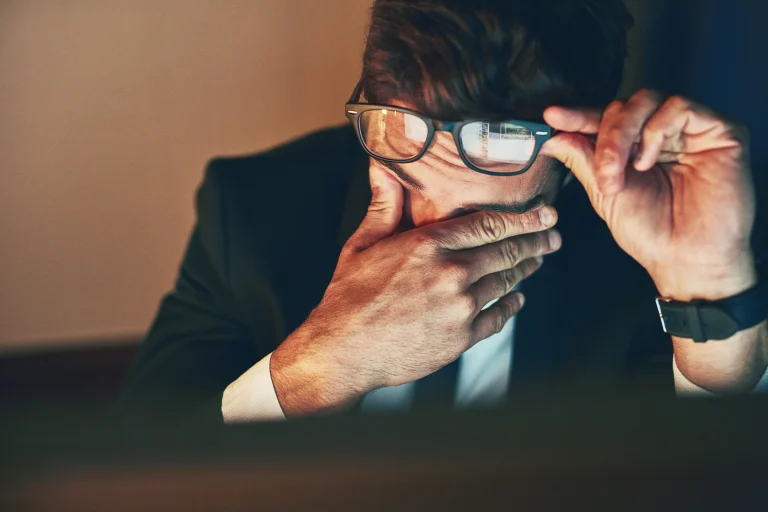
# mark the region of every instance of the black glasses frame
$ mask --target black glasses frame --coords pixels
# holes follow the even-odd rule
[[[464,164],[473,171],[488,175],[499,176],[509,176],[522,174],[528,170],[537,157],[541,147],[552,135],[551,127],[543,123],[533,122],[522,120],[509,120],[501,122],[522,126],[529,129],[535,138],[535,145],[531,158],[521,170],[512,172],[498,172],[481,169],[471,163],[466,156],[460,136],[461,129],[468,124],[476,122],[490,122],[486,120],[476,119],[455,122],[434,120],[419,112],[405,108],[391,105],[362,103],[358,102],[362,89],[362,81],[357,85],[345,107],[345,114],[354,127],[359,140],[364,150],[371,156],[381,161],[393,163],[409,163],[419,160],[428,150],[432,142],[436,131],[444,131],[452,133],[454,141]],[[428,133],[423,148],[416,156],[405,159],[395,159],[385,158],[375,154],[369,150],[365,142],[360,120],[361,114],[367,111],[385,109],[409,114],[419,118],[426,123]]]

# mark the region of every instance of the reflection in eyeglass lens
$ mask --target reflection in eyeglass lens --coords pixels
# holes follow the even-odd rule
[[[380,157],[396,160],[406,160],[417,156],[422,149],[427,138],[428,130],[426,123],[418,117],[402,112],[386,109],[364,111],[360,118],[360,125],[366,146],[371,152]]]
[[[460,136],[463,148],[467,157],[473,164],[478,166],[501,163],[518,165],[522,168],[530,159],[533,154],[535,146],[535,139],[530,129],[515,124],[505,123],[472,122],[464,126],[461,131]]]
[[[535,138],[530,129],[513,123],[493,123],[477,121],[463,126],[460,133],[461,143],[467,160],[477,168],[502,173],[511,173],[519,171],[531,160],[535,147]],[[366,146],[374,155],[397,161],[403,161],[416,157],[422,150],[428,136],[428,125],[419,117],[406,113],[389,109],[376,109],[363,112],[360,119],[361,129]]]

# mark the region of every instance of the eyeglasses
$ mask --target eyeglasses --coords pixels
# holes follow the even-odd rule
[[[551,129],[547,124],[516,120],[497,122],[478,120],[471,120],[456,122],[437,121],[410,109],[395,106],[358,103],[362,88],[360,81],[346,105],[346,116],[354,126],[359,139],[366,152],[373,157],[386,162],[397,163],[409,163],[418,160],[425,154],[433,139],[436,131],[446,131],[452,134],[460,155],[465,165],[474,171],[489,175],[505,176],[521,174],[531,166],[544,142],[551,137]]]

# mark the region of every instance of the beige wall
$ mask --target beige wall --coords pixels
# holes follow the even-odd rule
[[[0,0],[0,351],[57,346],[63,343],[140,335],[149,324],[162,294],[171,286],[193,219],[193,197],[206,161],[213,155],[252,152],[314,128],[344,121],[342,106],[357,78],[368,4],[366,0]]]
[[[193,221],[193,199],[205,162],[214,155],[252,152],[319,126],[344,122],[342,106],[357,78],[369,0],[0,0],[0,351],[40,348],[140,336],[148,326],[162,294],[171,286]],[[634,57],[640,57],[639,29],[631,38]],[[630,64],[628,77],[632,90],[640,75]],[[643,0],[629,0],[637,16]]]

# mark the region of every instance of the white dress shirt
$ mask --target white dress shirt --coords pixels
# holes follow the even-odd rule
[[[480,341],[460,356],[454,403],[455,408],[485,407],[501,403],[506,394],[511,370],[514,326],[515,322],[514,316],[500,332]],[[225,422],[284,419],[269,372],[270,354],[227,387],[223,396],[222,411]],[[416,381],[397,386],[380,388],[363,397],[362,409],[364,413],[405,411],[411,408]]]
[[[460,356],[454,404],[455,408],[486,407],[501,403],[506,394],[511,370],[515,319],[513,316],[501,331],[477,343]],[[225,389],[222,404],[222,413],[226,422],[235,421],[282,419],[284,415],[277,399],[269,370],[271,353]],[[416,381],[397,386],[380,388],[370,393],[363,399],[362,408],[363,412],[386,412],[408,410],[412,403]],[[483,309],[491,306],[499,299],[493,299]]]
[[[512,366],[515,317],[512,317],[500,332],[479,342],[460,356],[454,403],[454,408],[462,408],[491,406],[502,402],[506,394]],[[370,393],[363,399],[362,408],[364,412],[386,412],[410,409],[412,402],[416,381],[397,386],[381,388]],[[497,300],[493,300],[482,309],[490,307]]]
[[[513,317],[500,332],[481,341],[460,356],[454,408],[486,407],[500,403],[505,396],[512,369],[515,317]],[[271,353],[226,388],[223,395],[222,412],[225,422],[268,420],[280,420],[285,418],[275,392],[269,369]],[[381,388],[370,393],[363,399],[362,410],[367,413],[378,412],[407,411],[412,404],[415,381],[398,386]],[[715,396],[715,394],[695,385],[680,372],[673,357],[672,367],[676,392],[680,396]],[[768,368],[753,392],[768,392]]]

